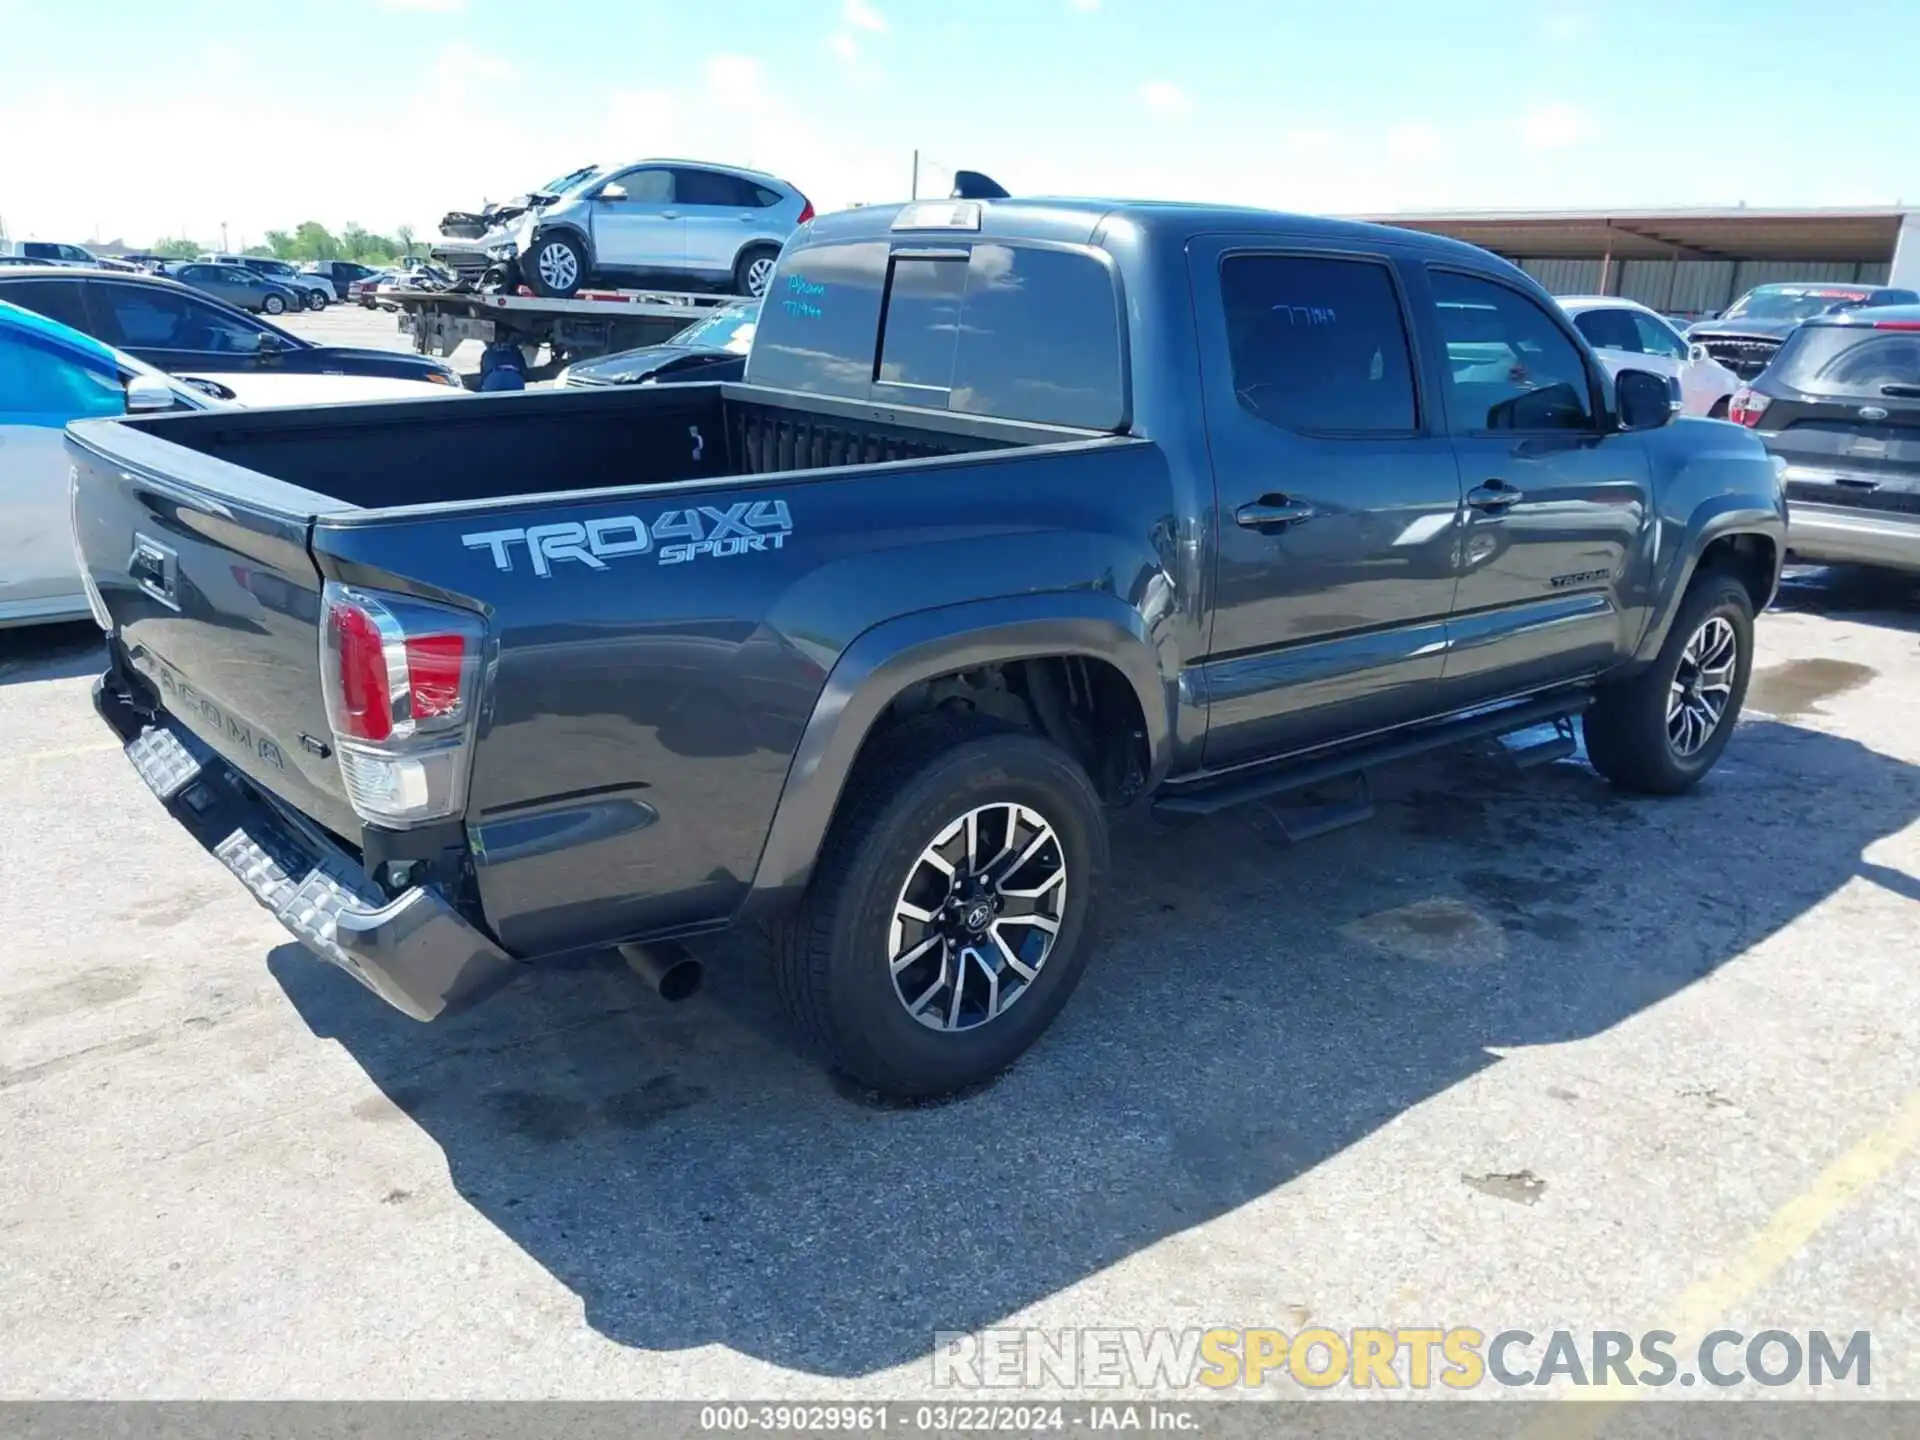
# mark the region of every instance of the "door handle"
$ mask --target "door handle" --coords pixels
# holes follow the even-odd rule
[[[679,212],[669,210],[660,213],[662,218],[671,220],[681,218]]]
[[[1240,526],[1268,533],[1274,533],[1313,518],[1317,512],[1311,505],[1292,501],[1286,495],[1265,495],[1258,501],[1241,506],[1235,512],[1235,519]]]
[[[1502,480],[1494,478],[1469,491],[1466,497],[1468,505],[1477,510],[1490,514],[1501,514],[1524,497],[1524,492]]]

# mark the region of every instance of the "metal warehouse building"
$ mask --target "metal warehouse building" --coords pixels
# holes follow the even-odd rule
[[[1753,285],[1781,281],[1892,283],[1920,289],[1920,212],[1897,209],[1768,210],[1740,208],[1603,213],[1498,211],[1371,215],[1363,218],[1466,240],[1517,262],[1554,294],[1617,294],[1664,312],[1693,315],[1720,311]]]

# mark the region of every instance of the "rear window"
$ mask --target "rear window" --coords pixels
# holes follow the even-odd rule
[[[892,248],[886,240],[812,246],[789,253],[762,310],[747,377],[753,383],[794,390],[904,403],[964,413],[1104,430],[1121,429],[1128,419],[1117,291],[1108,267],[1089,253],[979,241],[970,245]]]
[[[1804,392],[1865,398],[1881,396],[1887,386],[1920,393],[1920,330],[1882,330],[1859,326],[1818,325],[1801,327],[1788,338],[1773,362],[1770,374],[1783,384]]]

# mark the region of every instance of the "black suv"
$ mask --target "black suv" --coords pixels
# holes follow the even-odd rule
[[[1920,572],[1920,304],[1824,315],[1798,325],[1763,374],[1734,394],[1728,418],[1758,431],[1782,470],[1790,506],[1788,543],[1794,554],[1809,560],[1860,563]]]
[[[269,369],[298,373],[328,373],[430,380],[460,386],[459,374],[439,359],[393,351],[316,345],[170,279],[151,275],[96,272],[50,266],[0,268],[0,298],[69,326],[165,371],[236,372]]]
[[[1862,284],[1807,282],[1765,284],[1749,290],[1719,317],[1694,324],[1687,332],[1689,343],[1702,346],[1707,354],[1743,380],[1752,380],[1764,370],[1788,335],[1805,319],[1861,308],[1920,303],[1920,293],[1907,289]]]

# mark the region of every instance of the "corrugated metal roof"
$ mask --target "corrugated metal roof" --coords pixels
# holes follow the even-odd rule
[[[1884,263],[1891,259],[1905,210],[1888,208],[1807,210],[1688,209],[1617,212],[1503,211],[1378,214],[1356,217],[1464,240],[1504,255],[1534,258],[1590,258],[1610,254],[1617,260],[1643,259],[1752,260]]]

